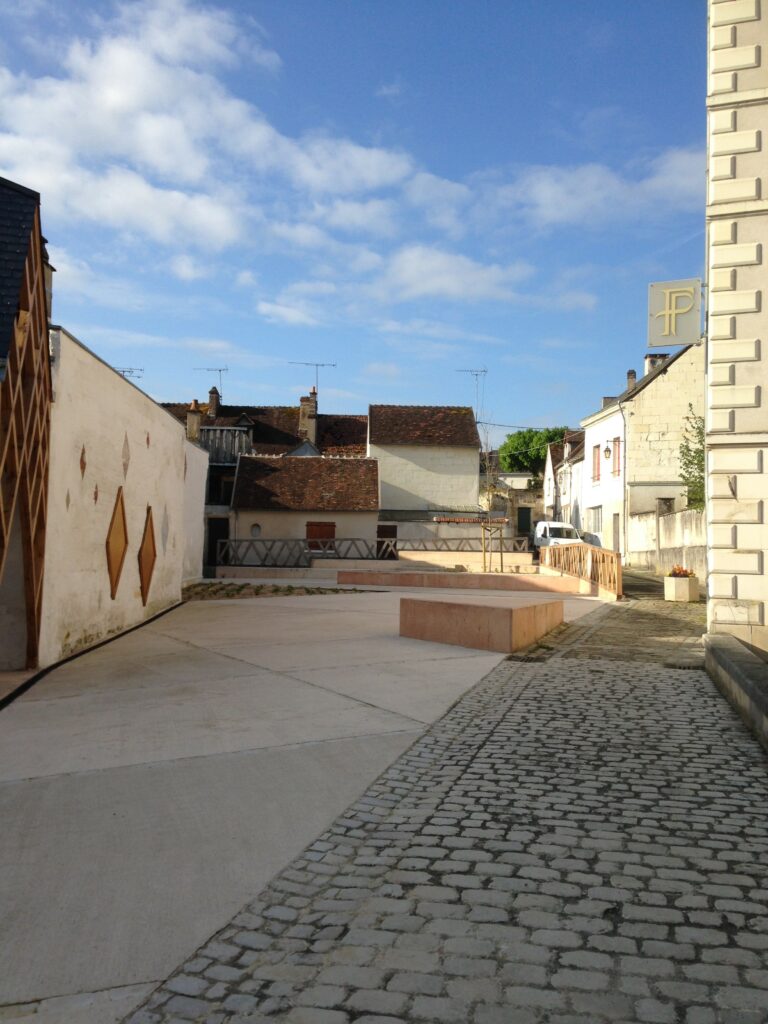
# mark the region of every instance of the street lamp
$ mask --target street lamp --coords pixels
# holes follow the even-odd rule
[[[604,458],[607,460],[611,458],[612,451],[610,445],[611,444],[606,443],[606,446],[603,451]]]

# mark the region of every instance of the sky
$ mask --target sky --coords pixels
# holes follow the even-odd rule
[[[143,371],[134,381],[158,401],[203,400],[220,375],[226,403],[292,405],[314,382],[318,361],[322,412],[365,412],[370,403],[476,406],[491,445],[519,426],[574,425],[623,389],[629,368],[643,372],[648,282],[703,275],[706,0],[252,0],[248,2],[0,0],[0,174],[38,191],[54,274],[54,318],[111,365]]]

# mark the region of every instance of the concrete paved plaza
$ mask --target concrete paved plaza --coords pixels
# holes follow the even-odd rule
[[[191,603],[49,674],[0,715],[0,855],[2,862],[0,973],[0,1020],[40,1024],[112,1024],[138,1003],[192,951],[223,925],[437,719],[455,700],[501,661],[499,655],[399,638],[396,632],[400,591]],[[571,619],[599,607],[592,600],[566,600],[566,616]],[[538,594],[502,594],[492,598],[513,605],[542,599]],[[489,595],[462,595],[462,599],[488,601]]]
[[[288,1024],[394,1024],[437,1021],[476,1024],[638,1024],[765,1024],[768,1010],[768,759],[701,669],[671,666],[696,663],[696,635],[702,631],[702,609],[646,602],[613,606],[567,628],[526,658],[500,663],[405,753],[223,929],[203,943],[128,1021],[132,1024],[284,1022]]]

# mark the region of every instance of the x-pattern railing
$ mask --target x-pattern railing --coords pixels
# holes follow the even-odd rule
[[[371,540],[357,538],[314,539],[261,539],[219,540],[217,547],[218,564],[233,566],[288,567],[309,567],[313,559],[328,559],[397,560],[398,551],[417,551],[478,552],[482,550],[482,538],[466,538],[413,540],[386,538]],[[527,537],[504,539],[504,552],[528,551]]]

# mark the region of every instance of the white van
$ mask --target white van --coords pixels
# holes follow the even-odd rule
[[[575,527],[568,523],[548,521],[539,521],[536,526],[534,536],[534,545],[536,549],[545,546],[553,546],[584,543]]]

